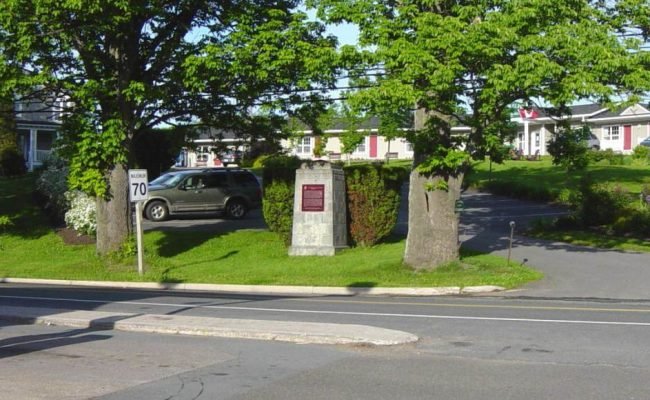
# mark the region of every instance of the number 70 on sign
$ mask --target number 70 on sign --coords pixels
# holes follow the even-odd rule
[[[145,201],[148,197],[148,179],[147,170],[143,169],[131,169],[127,172],[129,173],[129,193],[130,201],[132,202]]]

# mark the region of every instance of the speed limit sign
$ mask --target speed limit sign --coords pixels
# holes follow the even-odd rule
[[[129,197],[131,202],[145,201],[148,197],[148,175],[146,169],[131,169],[128,171],[129,175]]]

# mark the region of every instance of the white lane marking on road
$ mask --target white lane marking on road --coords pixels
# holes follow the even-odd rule
[[[23,296],[0,296],[0,298],[30,300],[60,301],[86,303],[115,304],[167,307],[187,309],[209,309],[226,310],[249,311],[256,311],[303,314],[321,314],[355,316],[394,317],[428,319],[455,320],[489,321],[510,322],[523,322],[546,323],[600,325],[623,326],[637,326],[650,327],[650,322],[631,322],[609,321],[583,320],[542,319],[526,318],[487,317],[465,316],[454,316],[419,314],[387,313],[357,312],[316,310],[283,309],[271,308],[204,305],[147,302],[133,301],[123,301],[109,302],[97,300],[58,298]]]

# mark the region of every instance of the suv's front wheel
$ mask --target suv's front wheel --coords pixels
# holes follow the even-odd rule
[[[163,221],[167,219],[169,214],[168,209],[166,205],[163,201],[152,201],[146,206],[145,213],[146,216],[150,221],[157,222]]]
[[[227,203],[226,208],[226,213],[229,218],[236,219],[240,219],[244,217],[248,211],[246,204],[242,201],[237,199],[232,199]]]

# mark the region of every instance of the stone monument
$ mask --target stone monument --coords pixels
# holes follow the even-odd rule
[[[347,247],[347,223],[346,198],[344,172],[340,166],[333,165],[326,161],[311,161],[303,163],[296,173],[292,239],[292,243],[288,255],[295,256],[315,255],[320,256],[332,256],[338,251]]]

